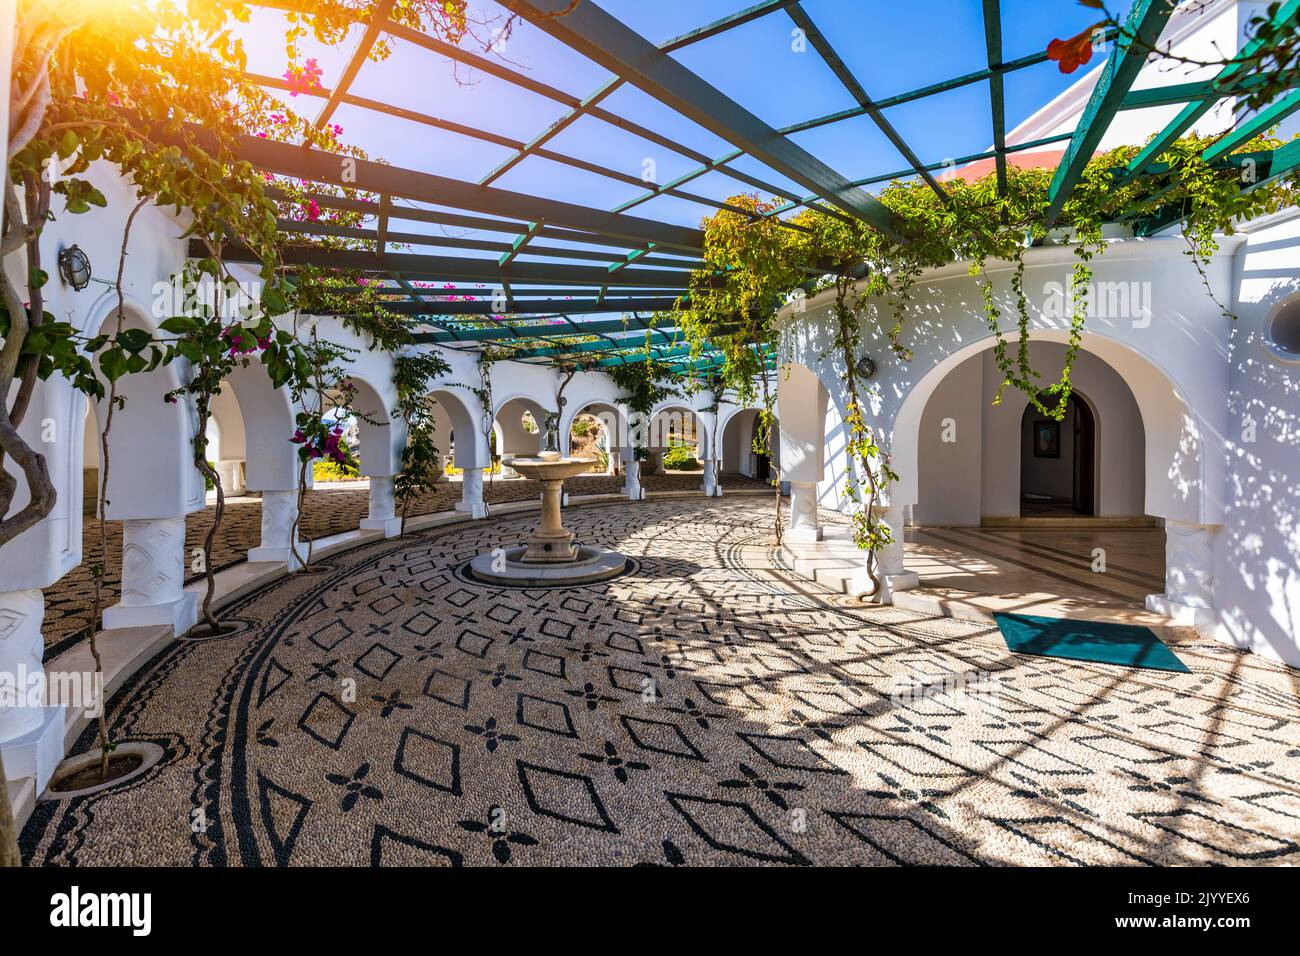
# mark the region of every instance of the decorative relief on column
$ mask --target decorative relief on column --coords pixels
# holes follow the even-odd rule
[[[487,507],[483,500],[483,471],[479,468],[467,469],[463,472],[462,500],[455,505],[455,510],[470,514],[474,518],[482,518],[487,516]]]
[[[640,476],[641,463],[633,460],[626,463],[625,488],[626,495],[631,500],[640,500],[642,496],[642,488],[639,480]]]
[[[20,691],[29,685],[30,675],[43,673],[42,658],[44,647],[41,631],[44,613],[44,595],[38,588],[9,592],[0,592],[0,672],[8,676]],[[42,708],[22,706],[26,701],[8,701],[0,694],[0,741],[16,739],[42,723]]]
[[[263,548],[288,548],[297,512],[297,491],[264,491],[262,497],[261,522],[261,543]]]
[[[392,477],[380,476],[376,477],[372,476],[370,480],[369,495],[369,511],[368,518],[376,520],[383,520],[392,518],[395,513],[395,502],[394,481]]]
[[[720,492],[718,485],[717,477],[716,462],[711,460],[705,460],[703,463],[703,481],[702,488],[705,495],[709,497],[718,496]]]
[[[905,572],[904,559],[904,540],[903,515],[901,506],[892,506],[878,511],[879,519],[889,526],[891,533],[891,541],[877,552],[881,572],[887,575],[897,575]]]
[[[1213,545],[1216,526],[1202,525],[1166,520],[1166,598],[1193,607],[1213,607]]]
[[[167,603],[178,599],[183,591],[185,522],[183,518],[164,519],[132,519],[124,522],[122,591],[121,603],[126,606],[147,606]]]
[[[797,539],[819,541],[823,536],[817,513],[816,482],[791,482],[791,510],[789,522],[789,533]]]

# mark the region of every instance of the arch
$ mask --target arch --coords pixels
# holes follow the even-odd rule
[[[791,362],[783,365],[784,373],[779,376],[777,397],[779,436],[779,454],[782,465],[782,481],[818,483],[824,479],[826,470],[826,451],[828,443],[827,424],[830,405],[830,392],[815,372],[803,363]]]
[[[498,404],[494,417],[493,426],[496,438],[496,454],[503,458],[535,455],[543,448],[545,421],[548,413],[538,401],[528,395],[515,395]],[[530,432],[524,427],[522,419],[525,413],[530,414],[536,426],[536,431]]]
[[[755,471],[761,469],[761,463],[753,449],[753,441],[760,422],[761,409],[756,407],[735,408],[723,421],[719,430],[719,454],[721,471],[753,478],[764,478]],[[773,416],[773,432],[769,439],[770,450],[769,473],[774,470],[779,474],[780,460],[779,420]]]
[[[1084,334],[1083,348],[1106,364],[1126,384],[1136,404],[1145,441],[1143,513],[1196,524],[1213,524],[1222,521],[1222,504],[1217,485],[1213,482],[1214,457],[1201,453],[1211,429],[1194,413],[1171,378],[1152,357],[1140,354],[1126,343],[1096,332]],[[992,336],[986,336],[940,359],[910,385],[894,417],[890,445],[898,480],[891,489],[891,503],[903,505],[916,504],[919,499],[920,431],[924,408],[942,381],[963,362],[992,348]],[[1029,332],[1031,341],[1067,342],[1068,336],[1064,331],[1042,329]],[[1008,411],[1018,416],[1028,398],[1007,392]],[[1104,416],[1099,416],[1099,428],[1105,428]]]
[[[388,408],[380,391],[366,377],[350,371],[349,377],[356,388],[354,406],[357,412],[358,458],[360,465],[360,475],[368,477],[388,477],[400,472],[401,447],[406,439],[404,433],[399,441]]]
[[[178,362],[143,372],[124,375],[118,380],[117,395],[126,402],[115,412],[109,438],[109,479],[105,515],[112,520],[167,518],[179,517],[204,507],[204,487],[201,474],[193,465],[193,439],[197,422],[193,406],[184,400],[168,403],[164,396],[182,385],[185,366]],[[145,308],[129,297],[125,303],[123,328],[157,332]],[[98,317],[88,327],[110,335],[116,328],[116,297],[101,306]],[[80,440],[84,448],[86,422],[103,423],[109,407],[106,399],[96,402],[93,417],[79,415]],[[98,448],[98,437],[89,438]]]
[[[234,408],[240,414],[243,433],[246,488],[259,491],[288,490],[296,488],[298,481],[298,467],[295,447],[290,440],[294,432],[296,408],[286,387],[275,388],[261,363],[250,362],[248,366],[235,368],[227,377],[223,386],[223,395],[228,384]],[[226,458],[224,444],[221,457]]]
[[[629,442],[630,432],[630,424],[626,408],[603,400],[591,400],[577,406],[571,412],[566,409],[561,418],[560,447],[562,453],[568,455],[571,451],[571,434],[573,423],[579,415],[585,412],[599,419],[609,435],[611,450],[627,448]]]
[[[1064,416],[1059,422],[1046,420],[1033,403],[1026,401],[1020,417],[1019,495],[1022,515],[1035,515],[1049,511],[1060,513],[1068,509],[1072,513],[1090,516],[1097,514],[1097,442],[1095,406],[1075,387],[1067,401]],[[1046,406],[1051,400],[1051,396],[1042,395],[1039,400]]]
[[[443,450],[444,455],[454,455],[456,467],[462,469],[482,469],[490,466],[490,458],[485,435],[482,428],[483,410],[475,400],[473,408],[467,398],[453,389],[437,388],[429,393],[443,408],[450,422],[450,434]]]
[[[654,448],[661,447],[666,448],[672,427],[671,416],[681,412],[684,433],[688,418],[697,444],[698,457],[708,460],[713,458],[712,434],[705,415],[680,400],[669,400],[655,407],[650,414],[647,441],[648,446]],[[669,416],[668,420],[664,421],[664,416]]]

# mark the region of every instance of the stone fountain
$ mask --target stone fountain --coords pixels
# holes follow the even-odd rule
[[[546,450],[533,457],[512,458],[509,465],[523,477],[540,482],[542,486],[541,521],[523,545],[478,555],[469,562],[469,574],[478,580],[518,587],[543,587],[593,583],[611,578],[624,571],[628,560],[616,551],[574,544],[574,533],[563,527],[561,520],[563,480],[588,471],[593,459],[561,457],[558,451]]]

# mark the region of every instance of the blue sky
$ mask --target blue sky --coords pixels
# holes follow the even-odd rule
[[[804,0],[803,6],[871,96],[877,100],[986,67],[981,0],[927,0],[910,4],[873,0]],[[780,127],[855,105],[851,98],[811,47],[802,53],[792,50],[793,21],[782,11],[673,53],[675,58],[770,125]],[[391,59],[364,65],[351,92],[527,142],[567,111],[567,107],[398,40]],[[510,149],[346,105],[333,118],[344,127],[344,139],[393,164],[476,182],[512,153]],[[924,163],[984,151],[992,142],[988,84],[976,84],[887,110],[887,116]],[[549,142],[549,148],[639,177],[650,162],[657,182],[665,182],[697,166],[695,162],[594,118],[584,117]],[[791,136],[796,142],[851,180],[898,170],[907,164],[869,118],[860,117]],[[516,23],[503,57],[533,78],[580,98],[590,94],[609,77],[605,70],[526,23]],[[503,188],[607,209],[643,193],[644,189],[533,156],[494,183]],[[1004,58],[1011,59],[1044,49],[1052,37],[1068,37],[1098,18],[1074,0],[1002,0]],[[740,10],[754,0],[599,0],[601,5],[651,41],[661,42]],[[634,88],[626,85],[602,102],[605,108],[710,156],[726,154],[732,146]],[[1011,129],[1082,75],[1062,76],[1051,61],[1007,75],[1006,82],[1007,129]],[[286,67],[280,13],[260,11],[247,31],[250,70],[279,77]],[[711,208],[665,195],[638,206],[632,214],[695,227]],[[334,85],[361,31],[358,27],[348,42],[327,49],[309,42],[303,54],[318,59],[326,88]],[[751,188],[715,170],[683,188],[719,200]],[[775,184],[805,192],[748,156],[735,166]],[[480,19],[504,16],[500,6],[471,0]],[[310,117],[322,101],[300,97],[288,102]],[[408,231],[437,232],[437,227],[411,225]],[[460,230],[454,235],[481,238]]]

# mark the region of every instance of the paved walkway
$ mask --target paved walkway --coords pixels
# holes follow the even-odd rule
[[[990,614],[995,611],[1092,619],[1159,627],[1168,619],[1145,609],[1146,595],[1164,593],[1165,532],[1158,528],[1125,529],[1100,527],[1053,529],[927,528],[908,531],[907,567],[921,574],[920,592],[947,601],[957,601]]]
[[[91,517],[83,520],[83,562],[45,591],[46,609],[44,628],[47,659],[70,646],[84,633],[92,610],[93,578],[90,568],[100,561],[99,523]],[[368,482],[321,483],[308,492],[299,532],[306,541],[356,529],[368,512]],[[260,543],[261,500],[257,497],[228,498],[225,515],[214,545],[214,566],[219,570],[246,559],[247,551]],[[108,523],[108,552],[102,606],[110,606],[118,600],[120,583],[121,523]],[[444,480],[431,492],[411,503],[410,516],[451,510],[461,497],[462,484]],[[484,499],[496,503],[526,500],[538,496],[536,486],[524,479],[484,481]],[[566,490],[575,495],[619,493],[624,479],[601,476],[580,476],[566,481]],[[647,476],[642,485],[649,491],[691,491],[700,488],[700,475],[675,473]],[[201,548],[213,521],[213,507],[188,515],[186,522],[186,554]],[[723,475],[722,488],[766,488],[763,484],[738,475]],[[197,580],[201,575],[191,574],[188,581]]]
[[[331,559],[329,572],[284,578],[235,602],[230,614],[248,624],[227,638],[176,641],[143,669],[109,709],[115,739],[153,741],[167,752],[162,763],[115,792],[39,806],[21,836],[24,855],[32,864],[473,864],[1280,864],[1300,861],[1300,674],[1222,645],[1192,638],[1174,646],[1191,673],[1160,672],[1012,654],[988,625],[860,604],[775,570],[767,502],[740,496],[572,507],[566,520],[584,540],[620,549],[635,560],[634,571],[607,584],[556,590],[505,590],[467,580],[461,570],[472,554],[519,541],[533,524],[530,516],[505,516],[368,544]],[[917,681],[948,675],[947,690],[920,693]]]

